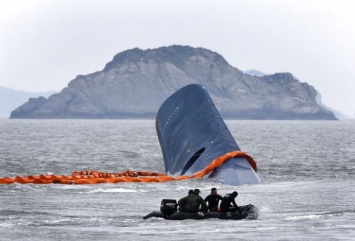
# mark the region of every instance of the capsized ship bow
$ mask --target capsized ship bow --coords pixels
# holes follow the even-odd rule
[[[162,105],[157,113],[156,122],[156,128],[164,159],[166,174],[177,176],[184,175],[191,175],[203,169],[211,163],[215,159],[229,152],[235,151],[239,151],[240,149],[219,113],[205,88],[196,84],[192,84],[182,88],[170,96]],[[215,178],[230,185],[255,184],[260,183],[260,179],[256,171],[256,164],[252,168],[250,161],[243,157],[235,157],[230,159],[209,174],[208,178]]]

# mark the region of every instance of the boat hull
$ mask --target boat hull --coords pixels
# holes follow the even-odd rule
[[[191,175],[198,171],[202,170],[217,158],[232,151],[241,150],[231,134],[209,95],[205,88],[196,84],[192,84],[184,87],[173,94],[163,103],[157,114],[156,121],[156,127],[159,140],[162,149],[166,173],[170,175],[178,176],[183,175]],[[230,185],[255,184],[261,182],[259,177],[245,157],[236,157],[229,160],[219,167],[211,172],[208,177],[217,179]]]
[[[146,219],[154,217],[157,218],[163,218],[169,220],[177,220],[194,219],[198,220],[203,219],[209,219],[213,218],[222,219],[236,220],[245,219],[257,219],[258,215],[258,213],[257,209],[254,205],[248,204],[250,205],[240,206],[241,211],[242,209],[242,215],[237,212],[202,212],[194,213],[180,212],[176,212],[169,216],[164,216],[162,212],[160,211],[154,211],[143,217],[143,219]]]

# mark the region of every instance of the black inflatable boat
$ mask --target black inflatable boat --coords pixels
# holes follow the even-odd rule
[[[173,220],[196,219],[207,219],[211,218],[224,219],[238,220],[243,219],[257,219],[258,215],[257,208],[251,204],[243,206],[239,206],[242,212],[240,215],[239,212],[198,212],[194,213],[182,212],[177,211],[177,205],[176,200],[168,199],[162,199],[160,211],[154,211],[143,217],[143,219],[147,219],[152,217],[163,218],[169,220]]]

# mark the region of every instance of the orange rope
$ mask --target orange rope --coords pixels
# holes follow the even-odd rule
[[[34,184],[48,184],[52,183],[61,184],[91,184],[108,183],[131,182],[164,182],[178,180],[184,180],[192,178],[201,178],[214,170],[233,157],[242,157],[246,158],[254,170],[257,171],[257,166],[252,157],[241,151],[234,151],[225,154],[215,159],[205,168],[197,172],[190,176],[180,176],[176,177],[170,176],[160,173],[149,172],[128,170],[128,171],[117,173],[93,171],[87,171],[73,172],[70,176],[63,175],[59,176],[53,175],[48,175],[28,176],[22,177],[18,176],[11,178],[6,177],[0,178],[0,184],[10,184],[14,183],[27,184],[31,183]]]

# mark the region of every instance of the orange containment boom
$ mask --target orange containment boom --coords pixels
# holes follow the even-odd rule
[[[190,176],[182,176],[174,177],[159,173],[129,170],[121,173],[110,173],[94,171],[86,171],[74,172],[70,175],[42,175],[32,176],[26,176],[22,177],[18,176],[11,178],[6,177],[0,178],[0,184],[10,184],[14,183],[27,184],[76,184],[92,184],[109,183],[132,182],[163,182],[180,180],[184,180],[192,178],[201,178],[208,174],[232,158],[237,157],[242,157],[246,158],[256,173],[257,167],[255,162],[251,156],[241,151],[232,151],[221,156],[212,161],[206,168],[197,172]]]

